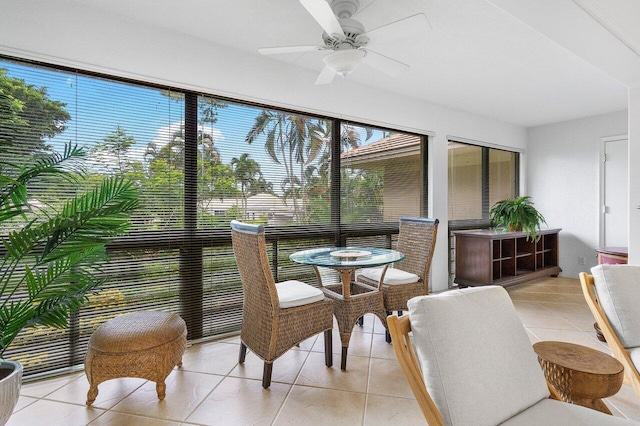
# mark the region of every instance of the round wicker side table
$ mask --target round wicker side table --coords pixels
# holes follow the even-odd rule
[[[157,395],[160,400],[164,399],[166,390],[165,380],[175,366],[182,366],[182,357],[186,347],[187,330],[184,320],[176,314],[154,311],[144,311],[125,314],[109,320],[100,326],[91,336],[85,359],[85,372],[90,385],[86,403],[91,406],[98,394],[98,385],[106,380],[125,377],[138,377],[156,382]]]
[[[533,344],[533,347],[538,356],[540,364],[548,381],[553,385],[564,401],[580,405],[606,413],[612,414],[601,399],[614,395],[620,390],[623,381],[624,373],[623,365],[616,359],[604,353],[591,348],[566,342],[550,341],[544,341]]]

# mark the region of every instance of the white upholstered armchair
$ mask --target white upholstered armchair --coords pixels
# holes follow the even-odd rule
[[[553,399],[529,338],[506,291],[497,285],[470,288],[414,298],[408,302],[409,316],[387,318],[395,351],[406,377],[427,420],[430,425],[602,425],[639,424],[630,420],[615,417],[587,408]],[[410,329],[413,333],[413,346],[409,335]]]
[[[638,396],[640,396],[640,375],[637,370],[640,365],[640,266],[613,264],[597,265],[591,269],[592,275],[581,273],[580,277],[583,293],[593,315],[613,354],[624,366],[625,383],[631,385]]]

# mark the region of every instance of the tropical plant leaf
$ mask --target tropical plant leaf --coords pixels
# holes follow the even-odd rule
[[[129,213],[138,206],[138,192],[132,183],[120,177],[108,177],[92,190],[67,200],[60,209],[30,209],[28,202],[28,183],[46,174],[54,175],[73,182],[84,176],[84,170],[78,160],[84,157],[84,150],[68,143],[62,154],[52,154],[34,158],[32,165],[21,169],[12,165],[0,164],[0,224],[21,214],[25,221],[1,240],[5,250],[0,265],[0,357],[22,329],[40,324],[58,328],[67,327],[69,313],[80,308],[90,293],[94,292],[103,281],[97,278],[101,263],[107,260],[105,247],[110,238],[121,234],[128,229]]]

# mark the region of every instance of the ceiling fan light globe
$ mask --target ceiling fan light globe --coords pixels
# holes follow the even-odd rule
[[[360,63],[366,54],[365,50],[357,49],[349,49],[347,50],[338,50],[324,57],[323,60],[325,64],[335,71],[338,74],[344,77],[353,71]]]

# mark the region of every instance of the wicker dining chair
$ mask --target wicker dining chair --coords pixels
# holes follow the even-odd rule
[[[264,230],[263,226],[231,221],[233,249],[243,285],[243,314],[239,363],[244,364],[247,348],[264,361],[262,386],[266,389],[270,386],[273,362],[295,345],[319,333],[324,332],[325,363],[328,368],[332,366],[332,348],[333,302],[326,298],[320,289],[294,279],[275,284],[267,255]]]
[[[393,311],[397,311],[400,316],[407,308],[407,301],[414,297],[429,294],[428,284],[429,272],[435,246],[439,219],[401,217],[399,221],[399,231],[397,249],[405,255],[404,259],[387,269],[382,287],[384,303],[387,315],[391,315]],[[369,285],[378,286],[383,268],[367,268],[362,270],[356,280]],[[387,342],[391,340],[387,332]]]

